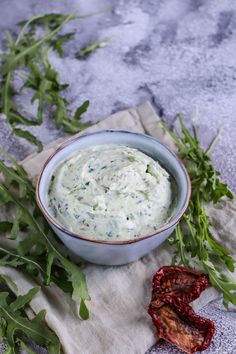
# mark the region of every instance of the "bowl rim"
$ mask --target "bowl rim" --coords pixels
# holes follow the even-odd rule
[[[181,160],[177,155],[158,139],[149,135],[140,133],[123,130],[115,130],[109,129],[107,130],[100,130],[96,132],[82,134],[82,135],[70,137],[61,144],[56,149],[47,159],[44,164],[41,170],[37,180],[36,187],[36,201],[40,209],[47,221],[66,235],[76,239],[86,241],[97,244],[122,245],[134,243],[150,238],[159,234],[171,228],[177,224],[182,216],[186,210],[188,206],[191,194],[191,181],[185,166]],[[138,238],[120,241],[111,240],[99,240],[79,235],[79,234],[68,230],[54,219],[48,211],[41,199],[39,190],[42,177],[45,169],[49,163],[54,157],[57,154],[66,147],[80,139],[86,138],[88,136],[99,134],[103,133],[122,133],[136,135],[143,137],[153,140],[161,145],[178,161],[179,165],[184,173],[186,179],[187,187],[187,191],[184,202],[183,206],[179,212],[175,216],[172,220],[164,225],[153,233],[144,235]]]

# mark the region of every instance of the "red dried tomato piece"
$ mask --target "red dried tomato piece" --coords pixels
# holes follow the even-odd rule
[[[180,266],[165,266],[160,268],[158,272],[154,275],[153,282],[153,298],[158,297],[158,298],[167,296],[168,295],[177,297],[187,303],[189,303],[198,298],[202,291],[206,289],[209,285],[208,276],[195,271],[190,270]]]
[[[199,316],[196,314],[188,303],[199,297],[200,293],[208,286],[208,276],[189,270],[183,267],[173,266],[161,267],[155,275],[153,279],[153,288],[152,299],[148,311],[151,316],[156,327],[158,336],[175,345],[186,353],[192,353],[205,350],[209,345],[215,331],[215,327],[212,321]]]

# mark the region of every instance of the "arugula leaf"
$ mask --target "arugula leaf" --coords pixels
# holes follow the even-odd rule
[[[90,127],[92,125],[89,123],[84,123],[78,122],[74,120],[66,119],[63,120],[64,131],[70,134],[75,134],[81,131],[86,128]]]
[[[27,180],[24,174],[25,170],[21,170],[21,166],[17,167],[18,168],[13,168],[6,166],[4,162],[0,160],[0,170],[4,175],[4,179],[5,177],[4,183],[7,188],[13,183],[17,185],[19,188],[19,199],[23,198],[30,199],[34,200],[34,189],[30,181]],[[0,148],[0,152],[2,150],[1,146]]]
[[[3,233],[10,232],[12,228],[13,224],[13,223],[6,221],[1,221],[0,224],[0,234]]]
[[[17,124],[22,124],[28,126],[34,126],[39,124],[37,120],[31,120],[26,118],[19,113],[19,112],[12,108],[8,114],[8,117],[10,124],[14,125]]]
[[[48,91],[51,89],[52,85],[52,83],[48,80],[46,78],[42,78],[38,87],[38,92],[33,96],[33,100],[36,100],[34,99],[38,98],[38,110],[37,114],[38,120],[38,124],[40,124],[41,126],[43,119],[43,113],[45,97],[46,96]]]
[[[87,99],[81,106],[77,108],[75,113],[73,119],[79,121],[81,117],[81,115],[87,111],[89,105],[89,101]]]
[[[0,281],[4,283],[13,291],[15,292],[13,293],[17,293],[18,289],[16,285],[11,279],[11,278],[3,274],[0,274]]]
[[[109,38],[106,38],[99,40],[91,43],[91,44],[86,47],[82,48],[79,52],[78,51],[75,55],[77,59],[80,59],[87,56],[98,49],[99,48],[105,43],[109,41]]]
[[[0,265],[5,266],[10,266],[26,272],[30,275],[37,278],[40,274],[43,279],[44,284],[48,286],[52,282],[60,288],[66,293],[72,294],[73,288],[70,280],[67,273],[64,269],[57,265],[53,264],[51,269],[52,269],[50,274],[46,272],[47,265],[46,254],[43,252],[40,257],[37,253],[33,255],[26,255],[29,251],[28,249],[25,255],[20,253],[19,248],[17,248],[17,251],[8,249],[5,247],[0,247]],[[50,276],[50,283],[49,280],[49,274]]]
[[[236,284],[218,270],[212,262],[208,261],[203,261],[203,265],[206,272],[208,273],[211,284],[223,294],[223,298],[225,307],[227,308],[230,301],[235,307],[236,305],[236,297],[235,292],[231,292],[236,290]]]
[[[16,55],[9,54],[5,59],[5,62],[2,67],[1,70],[2,75],[6,75],[7,74],[16,68],[18,64],[22,62],[22,61],[25,57],[35,53],[35,49],[39,47],[44,43],[48,41],[55,36],[60,29],[69,21],[75,16],[73,15],[67,15],[59,25],[49,33],[43,37],[39,39],[34,41],[31,46],[25,48]]]
[[[0,203],[8,208],[9,204],[15,207],[16,211],[16,215],[13,220],[11,228],[12,232],[10,235],[17,238],[22,225],[26,231],[26,238],[19,241],[15,251],[7,249],[4,247],[0,247],[0,264],[23,268],[31,274],[36,276],[41,275],[44,283],[48,286],[52,281],[64,291],[70,292],[73,300],[81,299],[81,306],[83,310],[86,306],[84,301],[90,299],[86,283],[85,277],[78,266],[74,264],[62,255],[51,241],[53,233],[51,229],[47,226],[43,227],[41,222],[44,218],[38,209],[37,212],[37,219],[35,219],[31,212],[31,208],[37,208],[34,190],[31,183],[27,179],[25,171],[17,166],[16,162],[13,159],[14,167],[7,167],[3,161],[0,161],[0,169],[3,173],[5,178],[4,184],[0,184]],[[11,186],[15,185],[15,182],[17,182],[18,187],[23,186],[25,189],[23,196],[14,189],[14,195],[11,191]],[[9,229],[10,225],[3,223],[3,228]],[[80,313],[85,313],[85,310]],[[7,156],[9,154],[3,153]]]
[[[14,349],[19,341],[22,341],[21,336],[23,335],[32,339],[39,345],[47,346],[50,354],[60,353],[60,343],[56,335],[49,330],[45,325],[45,324],[41,322],[39,318],[31,320],[27,319],[22,311],[27,304],[32,300],[35,295],[39,290],[39,288],[33,288],[27,293],[19,297],[15,301],[10,302],[9,297],[9,293],[5,292],[0,292],[0,315],[5,321],[6,328],[5,329],[5,334],[7,338],[8,344],[14,354]]]
[[[38,152],[41,152],[43,149],[43,145],[41,141],[39,140],[32,134],[28,131],[18,128],[13,128],[14,133],[19,137],[23,138],[27,140],[37,146],[38,150]]]
[[[12,202],[21,213],[18,214],[18,219],[25,222],[27,224],[31,231],[36,233],[40,238],[40,242],[43,243],[46,248],[48,257],[49,257],[49,262],[51,262],[52,254],[56,260],[60,263],[67,272],[71,279],[73,290],[72,296],[73,300],[81,299],[85,300],[89,300],[90,298],[88,294],[87,287],[85,282],[85,278],[83,274],[80,269],[59,253],[42,229],[35,219],[34,219],[29,211],[11,194],[11,192],[2,185],[0,185],[0,199],[7,200],[7,203]],[[51,276],[49,270],[47,276],[47,277]]]
[[[89,319],[89,313],[87,308],[83,300],[81,300],[80,310],[79,311],[80,317],[85,319]]]
[[[25,344],[22,340],[18,339],[17,341],[17,345],[19,346],[21,350],[23,350],[28,354],[36,354],[36,352],[35,352]]]
[[[56,102],[56,106],[55,117],[56,127],[59,128],[60,128],[63,122],[63,120],[65,116],[65,108],[66,104],[64,99],[60,97],[58,97],[55,102]]]
[[[55,257],[54,253],[50,253],[48,256],[47,263],[46,273],[45,284],[48,285],[50,284],[51,279],[52,265],[55,258]]]
[[[219,178],[219,172],[215,171],[210,158],[208,154],[216,139],[212,141],[209,148],[205,151],[201,147],[198,136],[196,127],[193,126],[193,136],[185,125],[180,115],[179,118],[182,136],[177,131],[176,135],[171,132],[164,126],[163,127],[171,136],[177,145],[180,155],[188,171],[191,180],[192,192],[188,208],[180,222],[176,228],[175,237],[171,237],[169,242],[177,247],[173,261],[173,263],[182,264],[189,268],[192,264],[189,254],[192,258],[197,258],[203,269],[208,273],[211,284],[223,294],[224,304],[227,306],[229,302],[236,305],[236,295],[233,291],[236,290],[236,283],[226,276],[223,271],[226,267],[230,272],[234,272],[235,266],[235,261],[228,250],[221,244],[216,241],[211,233],[210,226],[210,222],[206,212],[205,203],[216,203],[225,196],[233,200],[233,195],[226,184],[222,183]]]
[[[70,117],[70,113],[69,104],[61,92],[68,88],[69,84],[61,84],[58,79],[58,74],[52,67],[48,59],[48,53],[53,49],[57,51],[59,56],[63,56],[63,47],[64,43],[72,38],[75,32],[71,32],[60,35],[58,33],[67,22],[76,18],[82,18],[71,14],[67,15],[54,13],[34,17],[29,20],[20,23],[21,29],[15,41],[11,35],[7,32],[9,47],[8,53],[2,56],[2,65],[0,69],[3,84],[1,89],[2,93],[1,105],[0,109],[6,116],[13,130],[16,135],[27,140],[31,143],[37,146],[39,152],[42,148],[42,143],[31,133],[18,127],[18,124],[29,126],[42,125],[45,107],[48,102],[53,109],[53,117],[55,118],[56,128],[61,129],[68,133],[76,133],[88,126],[79,121],[79,112],[77,119]],[[21,89],[30,88],[34,91],[31,102],[37,101],[38,105],[37,114],[37,119],[30,119],[21,115],[17,106],[13,99],[16,94],[12,92],[11,83],[14,77],[15,70],[23,66],[30,75],[25,79]],[[78,110],[80,110],[80,116],[87,110],[88,102],[87,100]],[[38,39],[36,28],[39,26],[43,28],[43,35]]]
[[[8,116],[9,112],[10,101],[9,100],[10,82],[12,78],[12,75],[9,71],[6,76],[5,81],[3,85],[2,103],[2,112],[5,113],[6,116]]]
[[[59,56],[59,57],[63,57],[64,55],[63,49],[63,45],[68,41],[72,39],[75,34],[75,32],[69,32],[69,33],[62,35],[58,36],[55,40],[53,40],[51,44],[52,46],[57,52]]]
[[[62,121],[62,123],[64,127],[64,131],[68,133],[74,134],[79,132],[85,128],[89,127],[92,125],[89,123],[82,123],[80,120],[82,114],[87,111],[89,105],[89,101],[87,99],[82,105],[77,108],[75,113],[73,119],[65,119],[65,117]]]
[[[16,285],[8,276],[0,275],[0,281],[3,281],[14,292],[14,296],[8,292],[0,292],[0,314],[1,318],[0,327],[0,340],[3,341],[5,336],[7,340],[7,346],[4,352],[7,353],[16,353],[15,349],[20,348],[26,350],[29,354],[34,352],[23,342],[27,337],[33,339],[37,344],[48,347],[49,354],[60,354],[60,343],[56,335],[49,330],[45,325],[45,310],[40,311],[33,319],[29,320],[26,316],[25,309],[31,301],[40,290],[40,287],[36,287],[29,290],[26,294],[16,297],[17,289]]]
[[[49,14],[41,15],[33,17],[33,18],[28,21],[22,21],[18,23],[18,25],[26,28],[29,24],[32,26],[42,26],[47,27],[52,30],[53,29],[58,26],[66,20],[67,20],[68,15],[66,15],[58,13],[51,13]],[[75,15],[71,14],[71,19],[73,19],[77,18]]]
[[[16,312],[18,310],[22,308],[31,301],[34,296],[40,291],[40,287],[35,287],[31,289],[30,289],[27,294],[18,296],[16,300],[9,305],[12,311]]]
[[[20,212],[19,210],[19,215],[17,216],[16,217],[12,225],[12,228],[11,229],[9,238],[13,240],[15,240],[17,236],[20,231],[20,222],[19,222],[21,218]]]

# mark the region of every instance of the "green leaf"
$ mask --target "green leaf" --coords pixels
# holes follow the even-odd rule
[[[62,24],[68,17],[68,16],[72,17],[70,18],[75,20],[76,16],[72,14],[71,15],[65,15],[58,13],[50,13],[48,14],[36,16],[31,19],[27,21],[22,21],[17,24],[20,26],[24,26],[25,28],[30,25],[33,26],[45,26],[51,28],[51,29]]]
[[[19,344],[20,349],[25,351],[26,353],[31,354],[37,354],[37,353],[27,346],[23,341],[19,339],[17,342],[18,346]]]
[[[59,128],[61,127],[63,120],[63,119],[65,116],[65,101],[61,97],[57,97],[56,103],[57,109],[56,107],[55,115],[56,127]]]
[[[17,124],[22,124],[28,126],[34,126],[39,124],[37,120],[34,120],[28,119],[21,115],[20,113],[13,109],[12,108],[8,114],[9,122],[14,125]]]
[[[79,299],[86,300],[90,300],[90,295],[89,297],[86,281],[85,276],[81,271],[78,266],[72,263],[68,260],[64,258],[60,258],[60,262],[67,271],[71,276],[72,288],[73,286],[72,298],[75,302]]]
[[[3,78],[2,97],[2,110],[7,116],[8,121],[12,125],[13,131],[16,135],[21,137],[36,145],[41,152],[42,144],[32,133],[15,126],[18,124],[29,126],[40,125],[42,124],[45,107],[48,102],[54,109],[54,118],[58,129],[62,128],[66,133],[76,133],[90,125],[79,122],[80,117],[87,109],[88,105],[88,101],[78,108],[74,117],[70,116],[69,104],[61,94],[69,85],[58,81],[58,74],[52,67],[48,59],[48,54],[52,48],[58,51],[59,55],[63,55],[63,44],[74,36],[74,32],[66,33],[62,35],[58,35],[59,30],[69,21],[75,18],[81,18],[96,14],[96,13],[83,16],[79,16],[58,14],[48,14],[41,16],[36,16],[27,21],[23,21],[20,25],[23,26],[19,33],[15,42],[9,36],[9,53],[3,56],[3,64],[1,68],[1,73]],[[15,69],[23,65],[30,71],[30,75],[26,79],[21,89],[31,88],[34,92],[30,102],[38,101],[37,119],[29,119],[21,115],[14,100],[10,85]],[[39,39],[35,27],[38,26],[44,27],[43,34]],[[17,73],[22,78],[22,74]],[[88,50],[92,51],[92,47]]]
[[[207,261],[203,261],[203,264],[205,269],[209,275],[209,278],[212,285],[219,291],[223,294],[224,302],[225,306],[227,307],[229,302],[231,302],[235,307],[236,305],[236,293],[230,291],[236,290],[236,284],[232,281],[223,275],[219,273],[217,269],[215,267],[212,262]]]
[[[66,288],[68,289],[68,282],[70,278],[72,293],[72,299],[76,300],[80,299],[85,300],[90,300],[86,283],[85,275],[81,272],[80,268],[67,259],[57,250],[36,220],[35,220],[31,214],[21,202],[17,200],[15,196],[11,194],[11,192],[2,185],[0,185],[0,198],[2,194],[5,199],[15,204],[22,220],[27,224],[29,229],[38,236],[38,238],[45,248],[45,252],[48,254],[52,254],[49,259],[47,267],[47,273],[45,278],[45,272],[31,256],[26,255],[22,256],[14,254],[15,253],[0,247],[0,251],[6,254],[5,258],[0,259],[0,263],[8,264],[13,262],[14,266],[23,265],[28,263],[30,267],[25,269],[31,273],[34,270],[40,271],[44,278],[49,281],[49,276],[52,269],[52,261],[57,264],[59,263],[67,274]],[[56,273],[51,278],[56,284],[65,289]]]
[[[8,345],[6,345],[8,346],[4,349],[3,354],[16,354],[15,349],[11,347]]]
[[[17,293],[18,289],[16,284],[13,282],[11,278],[3,274],[0,274],[0,281],[5,283],[13,292],[14,290],[14,293]]]
[[[66,119],[64,119],[63,122],[64,127],[63,130],[68,133],[73,134],[75,134],[91,126],[91,124],[89,123],[84,123],[78,122],[74,120]]]
[[[23,50],[18,54],[13,56],[14,55],[9,55],[7,59],[3,65],[1,71],[2,75],[5,75],[15,69],[21,60],[33,53],[34,53],[34,51],[44,43],[50,40],[63,26],[64,25],[73,18],[73,15],[69,15],[65,17],[65,18],[56,28],[49,33],[43,37],[39,39],[34,41],[32,45],[28,47]]]
[[[7,327],[6,321],[2,318],[1,317],[0,324],[0,342],[2,342],[4,340],[6,332],[6,325]]]
[[[171,243],[177,248],[174,259],[175,263],[181,264],[190,267],[198,261],[199,265],[208,273],[211,284],[223,294],[224,303],[227,307],[229,302],[236,305],[236,294],[232,291],[236,290],[236,283],[224,275],[223,270],[225,268],[233,272],[235,261],[229,251],[216,241],[211,234],[210,227],[210,222],[205,209],[205,203],[216,203],[224,196],[232,199],[233,195],[226,184],[221,183],[219,177],[219,172],[215,171],[208,153],[217,139],[214,139],[206,151],[203,150],[197,135],[197,129],[193,126],[193,136],[184,124],[183,119],[179,117],[182,136],[178,131],[175,136],[171,131],[170,135],[178,147],[180,155],[187,169],[190,176],[192,187],[192,194],[188,208],[176,229],[176,234]],[[164,131],[169,132],[165,126]],[[218,271],[219,267],[223,271]],[[191,261],[194,257],[194,263]]]
[[[32,184],[27,178],[27,174],[23,167],[18,164],[16,160],[12,158],[13,157],[9,155],[6,150],[4,150],[0,145],[0,152],[6,157],[9,162],[11,162],[15,169],[15,171],[14,175],[18,177],[18,175],[21,176],[22,179],[20,180],[22,181],[28,185],[30,185],[32,188]],[[8,167],[9,168],[5,169],[5,173],[7,173],[9,169],[10,170],[13,171]]]
[[[78,120],[79,121],[81,117],[82,114],[86,112],[89,106],[89,102],[90,104],[89,100],[86,100],[81,106],[77,108],[73,118],[74,120]]]
[[[52,252],[48,254],[47,263],[46,273],[45,284],[48,285],[50,284],[51,278],[51,274],[52,266],[55,256],[53,252]]]
[[[8,255],[4,256],[0,259],[0,265],[3,266],[9,266],[17,268],[18,267],[22,266],[25,262],[25,261],[18,257],[17,256],[10,258],[9,258]],[[1,246],[0,248],[1,254],[3,250],[3,249]],[[7,252],[5,249],[4,250],[3,254]]]
[[[31,249],[36,245],[37,241],[35,235],[29,235],[31,236],[26,236],[23,240],[18,243],[17,247],[17,251],[19,255],[24,255],[30,252]]]
[[[11,231],[13,224],[13,223],[6,221],[0,221],[0,234],[4,233],[9,232]]]
[[[38,120],[38,124],[41,125],[43,120],[43,114],[44,102],[46,97],[47,91],[51,90],[52,84],[48,79],[43,78],[40,83],[38,89],[38,91],[35,97],[39,98],[38,99],[38,110],[37,114]]]
[[[208,242],[211,247],[221,259],[225,264],[229,270],[229,271],[234,272],[234,265],[235,261],[231,255],[229,250],[228,250],[214,240],[210,234],[207,234],[206,238]]]
[[[0,265],[7,266],[11,266],[17,268],[23,266],[23,265],[30,266],[30,269],[37,270],[43,274],[45,276],[45,272],[38,260],[31,256],[19,255],[21,254],[16,253],[16,251],[1,247],[0,248],[0,254],[1,256],[0,261]]]
[[[91,43],[91,44],[86,47],[82,48],[79,52],[78,51],[75,55],[77,59],[80,59],[86,56],[87,56],[93,52],[94,52],[99,48],[105,43],[109,41],[109,38],[106,38],[99,40]]]
[[[15,343],[20,339],[18,336],[20,332],[27,337],[32,338],[38,345],[48,346],[50,354],[55,353],[60,353],[59,341],[56,335],[51,332],[45,325],[35,321],[29,320],[17,311],[12,310],[12,303],[9,304],[8,296],[9,294],[3,291],[0,295],[0,313],[1,317],[5,320],[7,324],[6,333],[8,343],[11,348],[15,348]],[[24,295],[31,300],[33,298],[28,295],[30,291]],[[25,303],[22,305],[25,306]]]
[[[6,31],[6,35],[10,49],[11,49],[13,52],[15,48],[15,44],[12,36],[10,32],[8,31]]]
[[[21,295],[17,297],[17,299],[10,304],[10,307],[13,312],[15,312],[20,309],[24,308],[35,296],[40,290],[40,287],[35,287],[31,289],[24,295]]]
[[[13,128],[14,133],[19,137],[20,137],[32,143],[37,146],[38,150],[38,152],[41,152],[43,149],[43,145],[41,141],[39,140],[33,135],[28,131],[17,128]]]
[[[80,308],[79,313],[81,318],[85,320],[89,319],[89,312],[85,303],[82,299],[80,303]]]
[[[2,103],[2,110],[4,114],[8,117],[11,104],[10,101],[10,92],[9,94],[10,88],[10,84],[12,77],[11,73],[9,71],[7,74],[6,72],[6,77],[5,81],[3,85]]]
[[[17,215],[14,221],[11,229],[10,236],[9,238],[13,240],[15,240],[16,239],[18,234],[20,231],[20,226],[19,221],[21,218],[21,214],[19,211],[19,215]]]
[[[39,67],[38,66],[35,61],[30,61],[28,64],[28,69],[30,70],[31,74],[31,75],[28,79],[29,85],[30,83],[34,86],[32,87],[38,87],[38,84],[42,78],[42,74]]]
[[[216,203],[224,196],[225,196],[232,200],[233,199],[233,195],[231,191],[229,190],[227,185],[220,182],[218,178],[217,177],[215,184],[216,182],[213,198],[213,202]]]
[[[9,203],[11,201],[11,197],[6,189],[0,184],[0,202],[2,202],[2,205]]]
[[[19,186],[19,198],[29,197],[30,195],[31,199],[34,194],[33,188],[31,182],[25,179],[24,170],[19,165],[16,170],[12,168],[6,166],[3,161],[0,160],[0,170],[4,175],[4,183],[7,188],[16,184]],[[4,202],[3,196],[5,192],[2,189],[2,202]],[[5,203],[9,202],[6,199]],[[26,194],[29,193],[28,195]],[[1,203],[1,198],[0,201]]]
[[[32,322],[37,323],[41,323],[39,322],[45,321],[46,311],[47,310],[42,309],[44,310],[39,311],[32,320]]]
[[[62,35],[58,36],[51,44],[52,46],[57,52],[60,57],[62,57],[64,56],[63,49],[63,45],[68,41],[72,39],[75,34],[75,32],[69,32],[69,33]]]

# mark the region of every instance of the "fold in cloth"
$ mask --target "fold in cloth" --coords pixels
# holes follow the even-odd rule
[[[91,301],[88,305],[90,310],[90,319],[86,321],[79,320],[76,316],[76,310],[71,303],[70,298],[53,284],[49,287],[42,287],[42,291],[32,300],[30,305],[33,312],[37,313],[42,309],[47,309],[46,320],[48,326],[59,336],[65,354],[144,354],[147,349],[156,342],[155,331],[147,311],[151,296],[151,283],[153,275],[161,266],[170,264],[173,254],[173,250],[166,241],[158,248],[140,260],[124,266],[112,267],[98,266],[87,263],[84,269],[87,279]],[[157,137],[174,150],[174,145],[169,136],[163,132],[159,124],[160,120],[149,102],[139,107],[116,113],[86,130],[88,132],[104,129],[120,129],[149,134]],[[216,206],[209,206],[208,209],[213,226],[213,233],[216,239],[221,240],[235,255],[236,251],[236,242],[234,236],[236,225],[236,207],[235,202],[224,201]],[[35,183],[44,162],[63,139],[59,139],[46,146],[41,154],[35,154],[30,156],[21,163]],[[29,289],[37,284],[33,280],[14,269],[1,266],[1,271],[10,276],[16,283],[19,289],[19,294],[25,293]],[[213,299],[219,296],[215,290],[211,288],[206,290],[194,304],[196,310],[200,308]]]

